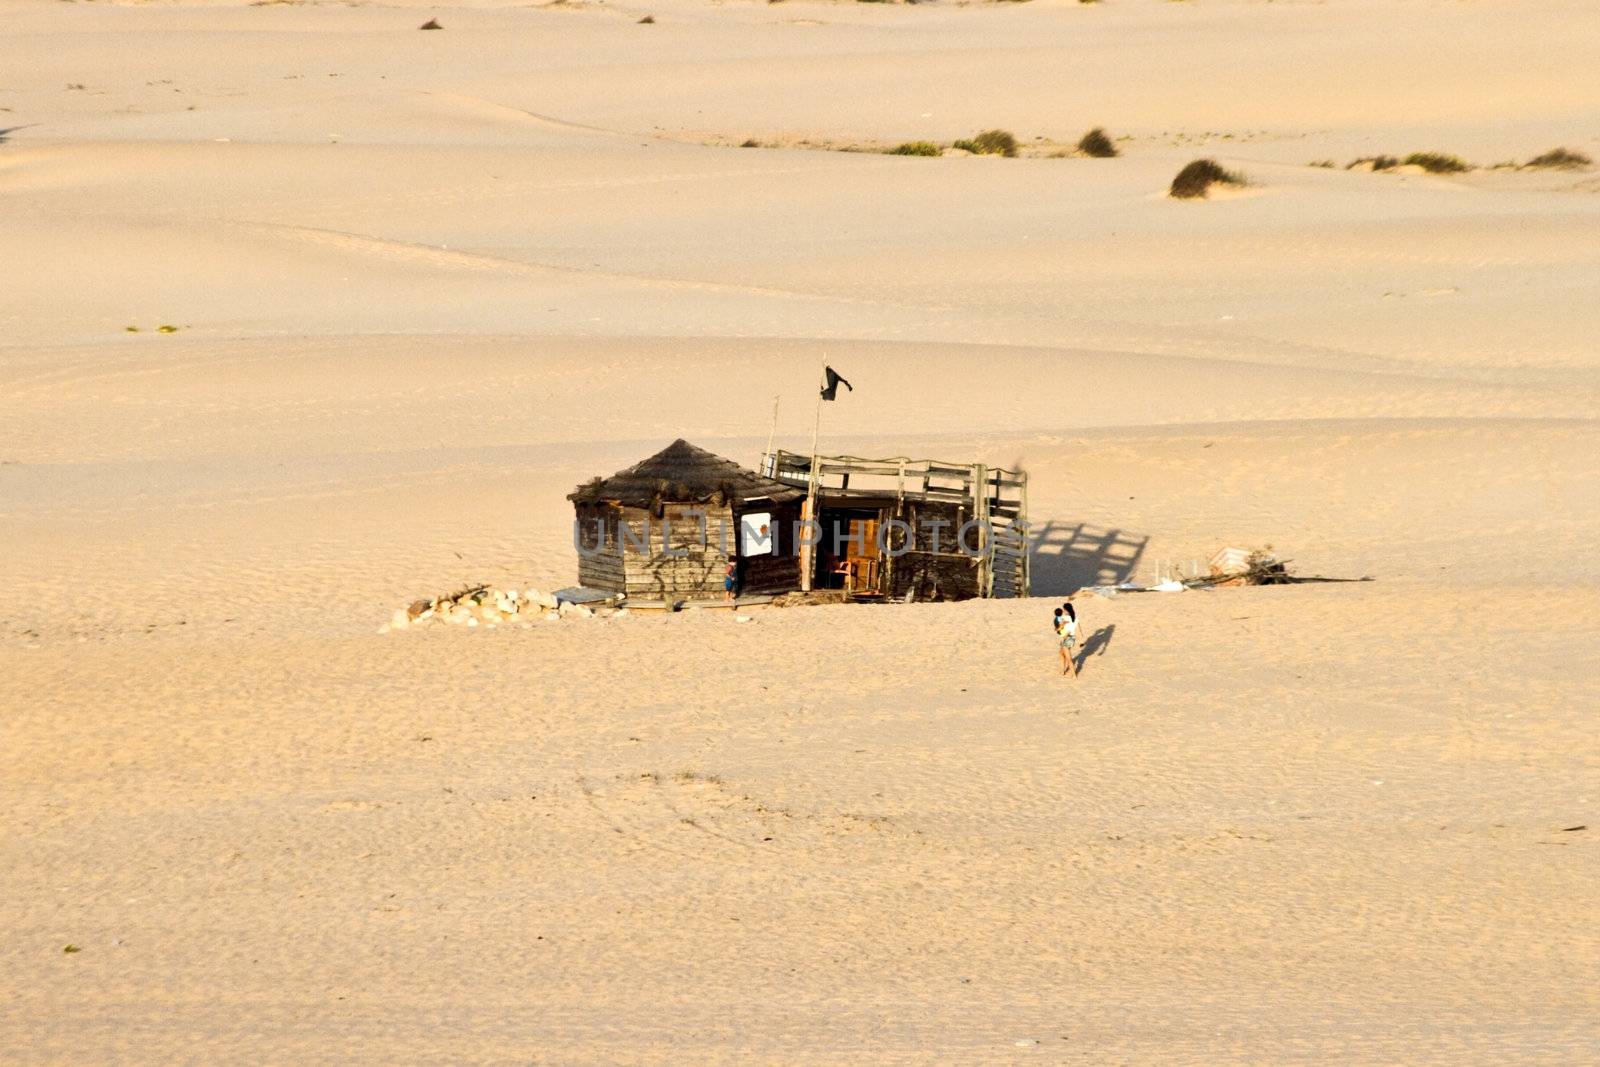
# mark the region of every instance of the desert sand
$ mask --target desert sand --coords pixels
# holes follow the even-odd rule
[[[1546,1063],[1600,1063],[1600,729],[1600,300],[1600,172],[1497,168],[1560,145],[1600,158],[1600,16],[1586,0],[1159,0],[909,5],[616,0],[463,7],[295,3],[0,3],[0,590],[0,1060],[9,1063]],[[553,588],[576,580],[567,491],[682,438],[754,465],[779,395],[778,444],[808,448],[818,367],[827,360],[856,385],[825,413],[824,450],[1024,465],[1039,543],[1032,600],[702,613],[379,634],[392,608],[470,582]],[[1269,545],[1304,573],[1375,577],[1371,583],[1086,598],[1083,676],[1060,678],[1047,619],[1064,593],[1236,546]],[[914,158],[832,148],[960,138],[991,126],[1016,133],[1023,156]],[[1191,203],[1164,196],[1173,173],[1203,155],[1245,174],[1244,190]],[[1345,170],[1355,157],[1451,151],[1477,166],[1463,175]],[[1119,139],[1119,159],[1051,158],[1098,125]]]

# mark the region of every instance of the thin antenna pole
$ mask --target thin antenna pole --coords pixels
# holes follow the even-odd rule
[[[769,433],[769,437],[763,457],[763,473],[771,477],[774,473],[774,469],[768,469],[768,459],[772,457],[778,420],[781,395],[774,395],[774,402],[771,427]],[[772,467],[775,468],[775,461]]]

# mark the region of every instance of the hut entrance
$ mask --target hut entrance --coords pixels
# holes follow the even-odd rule
[[[878,508],[837,508],[823,507],[818,515],[822,539],[817,556],[819,570],[812,581],[815,588],[846,590],[852,597],[878,597],[884,594],[884,571],[880,533],[885,514]]]

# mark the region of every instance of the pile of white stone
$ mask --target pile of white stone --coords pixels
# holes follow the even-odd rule
[[[607,607],[593,609],[536,589],[518,590],[503,590],[487,586],[477,586],[450,595],[415,601],[406,608],[396,610],[388,623],[380,628],[380,633],[444,624],[471,627],[494,627],[507,624],[528,626],[537,621],[555,622],[571,618],[601,617],[626,614],[626,610]]]

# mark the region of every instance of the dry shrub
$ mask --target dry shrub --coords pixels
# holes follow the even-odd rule
[[[1471,169],[1470,165],[1456,156],[1437,152],[1414,152],[1404,158],[1403,164],[1418,166],[1430,173],[1440,174],[1465,172]]]
[[[1184,199],[1205,197],[1213,183],[1240,186],[1246,184],[1243,176],[1224,168],[1213,159],[1198,159],[1188,164],[1176,175],[1171,184],[1169,195],[1174,198]]]
[[[1555,148],[1528,161],[1525,166],[1531,168],[1566,169],[1581,169],[1591,166],[1593,161],[1585,154],[1564,148]]]
[[[1119,154],[1117,148],[1102,128],[1096,127],[1085,134],[1080,140],[1077,146],[1080,152],[1088,156],[1096,158],[1113,158]]]
[[[1399,166],[1400,162],[1396,157],[1385,155],[1370,157],[1364,157],[1351,162],[1346,169],[1353,169],[1364,164],[1370,164],[1373,171],[1381,171],[1393,169]]]
[[[1007,131],[999,129],[989,129],[981,132],[971,139],[956,141],[953,146],[979,155],[1000,155],[1006,157],[1015,157],[1019,149],[1015,136]]]

